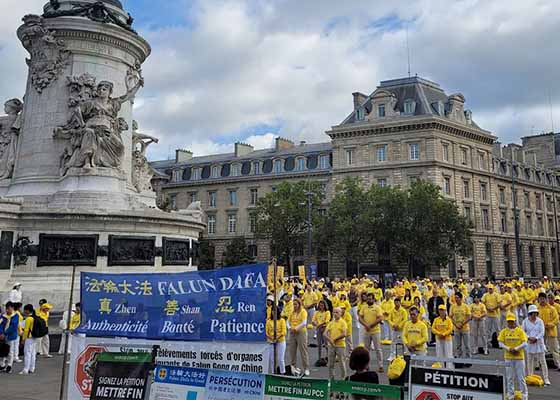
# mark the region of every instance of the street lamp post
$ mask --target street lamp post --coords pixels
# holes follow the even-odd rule
[[[307,193],[306,191],[308,212],[307,219],[307,253],[308,265],[311,265],[312,249],[312,220],[311,222],[312,216],[312,199],[313,193],[309,191]]]

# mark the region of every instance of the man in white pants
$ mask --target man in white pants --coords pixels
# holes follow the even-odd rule
[[[528,375],[534,374],[535,368],[535,363],[540,364],[544,381],[547,386],[551,384],[549,378],[547,364],[545,358],[546,348],[544,342],[545,329],[544,322],[538,317],[539,311],[536,305],[530,305],[528,309],[528,317],[522,322],[522,327],[528,338],[528,344],[526,349],[527,353],[527,369]]]
[[[37,349],[36,344],[36,339],[32,335],[33,328],[34,322],[35,310],[31,304],[27,304],[24,308],[25,324],[24,333],[23,331],[22,339],[24,343],[24,369],[20,373],[20,375],[25,375],[35,372]]]
[[[446,305],[439,305],[438,308],[439,317],[436,317],[432,325],[432,331],[436,339],[436,357],[452,359],[453,357],[453,344],[452,340],[453,326],[452,320],[447,315]],[[446,368],[453,369],[455,365],[451,362],[444,362],[442,367]]]
[[[528,391],[525,378],[525,370],[524,349],[527,344],[527,337],[523,329],[517,326],[516,315],[510,312],[506,315],[505,319],[507,326],[499,333],[498,338],[500,347],[504,349],[504,358],[506,365],[506,378],[507,400],[514,399],[515,387],[515,383],[517,383],[517,387],[521,392],[523,400],[528,400]]]

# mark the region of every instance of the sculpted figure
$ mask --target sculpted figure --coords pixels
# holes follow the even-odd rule
[[[0,180],[11,178],[14,170],[16,152],[19,134],[21,127],[21,112],[23,108],[23,103],[18,99],[12,99],[5,102],[4,109],[7,116],[1,123],[0,128]]]
[[[55,138],[70,139],[70,146],[65,149],[61,159],[61,167],[63,176],[71,167],[84,168],[104,167],[120,169],[124,153],[124,146],[120,132],[128,129],[126,122],[118,117],[122,104],[133,99],[137,92],[144,82],[140,74],[135,75],[132,71],[127,74],[126,83],[128,93],[117,98],[112,97],[114,86],[112,82],[106,81],[99,82],[91,96],[83,96],[91,82],[81,83],[80,79],[70,80],[69,85],[72,91],[76,81],[81,84],[81,90],[79,96],[71,96],[69,104],[76,103],[72,110],[67,126],[55,129]]]

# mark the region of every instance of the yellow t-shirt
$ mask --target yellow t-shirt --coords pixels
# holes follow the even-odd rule
[[[480,318],[487,314],[486,306],[481,302],[477,304],[475,303],[471,304],[471,314],[473,317]]]
[[[460,305],[455,304],[451,306],[450,311],[450,317],[454,323],[456,325],[460,324],[464,324],[462,328],[458,330],[454,325],[454,331],[464,333],[469,332],[469,323],[464,323],[469,319],[471,315],[469,306],[464,303]]]
[[[345,321],[341,318],[338,320],[333,320],[329,322],[326,329],[326,333],[330,339],[334,339],[344,334],[346,335],[348,334],[347,329],[347,325]],[[335,347],[345,348],[346,344],[345,336],[335,342]]]
[[[402,307],[404,307],[407,311],[411,308],[414,303],[414,301],[412,297],[408,299],[403,298],[401,303]]]
[[[291,300],[286,302],[285,301],[283,309],[281,313],[281,317],[288,319],[289,319],[293,311],[293,301]]]
[[[376,304],[370,305],[366,304],[360,311],[359,316],[363,319],[365,323],[369,325],[376,321],[379,317],[383,318],[381,307],[377,306]],[[381,324],[377,324],[376,326],[370,329],[366,329],[368,333],[380,333],[381,329]]]
[[[347,333],[348,335],[352,335],[352,316],[348,310],[346,310],[342,318],[343,318],[347,325]]]
[[[383,292],[381,288],[375,288],[373,289],[374,299],[376,303],[382,302],[381,301],[383,297]]]
[[[305,291],[303,295],[303,304],[306,309],[307,309],[313,306],[317,303],[318,299],[316,293],[312,292],[313,291],[309,292]]]
[[[324,324],[328,323],[331,319],[330,313],[327,309],[327,311],[317,311],[314,313],[312,321],[314,325],[318,326]]]
[[[25,325],[22,337],[23,342],[24,341],[29,338],[33,338],[31,333],[33,328],[34,322],[33,316],[29,316],[25,318]]]
[[[504,293],[500,295],[500,305],[502,313],[503,314],[505,315],[510,312],[513,307],[513,298],[511,294],[507,292]],[[509,303],[510,305],[508,306],[505,305]]]
[[[391,311],[394,309],[394,301],[390,299],[388,300],[383,300],[381,303],[381,311],[382,309],[384,319],[388,319],[389,316]]]
[[[291,328],[295,328],[303,324],[303,325],[302,329],[298,331],[300,332],[304,332],[307,330],[306,325],[307,317],[307,313],[305,309],[301,308],[299,314],[294,311],[293,311],[288,319],[290,327]]]
[[[481,299],[482,303],[486,306],[488,315],[490,317],[498,317],[499,315],[499,308],[495,308],[499,306],[500,302],[500,298],[498,294],[494,292],[495,293],[489,294],[491,293],[485,293]],[[490,310],[492,308],[495,310]]]
[[[435,335],[444,337],[442,339],[446,341],[451,341],[453,336],[451,336],[453,329],[453,325],[451,319],[447,316],[444,320],[440,317],[436,317],[432,325],[432,331]]]
[[[502,343],[509,348],[512,347],[517,347],[523,343],[527,341],[527,337],[524,331],[519,326],[514,329],[505,328],[501,331],[498,336],[498,341]],[[504,358],[507,360],[524,360],[524,353],[523,349],[522,349],[515,353],[513,353],[506,349],[504,349]]]
[[[545,327],[545,337],[558,337],[558,332],[557,327],[559,320],[559,316],[556,310],[553,306],[547,304],[544,306],[538,306],[539,312],[539,317],[543,320]]]
[[[395,308],[390,312],[388,320],[391,325],[392,330],[402,331],[404,324],[408,319],[408,314],[407,310],[402,307],[401,306],[398,310]]]
[[[276,322],[276,327],[277,343],[285,342],[287,332],[286,321],[283,319],[278,319]],[[267,341],[270,343],[274,343],[274,321],[270,319],[266,321],[266,331]]]
[[[404,346],[408,346],[411,342],[415,342],[415,349],[418,351],[427,349],[426,344],[428,340],[428,332],[427,325],[422,321],[418,320],[418,322],[414,323],[411,321],[407,321],[404,326],[403,331],[402,338]]]

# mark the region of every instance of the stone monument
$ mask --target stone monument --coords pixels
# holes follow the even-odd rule
[[[197,237],[204,227],[200,208],[170,213],[157,209],[152,181],[159,177],[146,160],[146,148],[159,140],[139,132],[132,115],[135,96],[144,84],[141,66],[151,52],[150,46],[133,28],[133,18],[125,12],[120,0],[51,0],[44,6],[43,15],[26,15],[16,34],[27,51],[28,80],[23,100],[12,99],[5,102],[5,115],[0,118],[0,292],[7,292],[16,281],[23,283],[24,301],[35,302],[43,296],[60,308],[68,299],[72,264],[83,270],[115,272],[180,271],[196,268]]]

